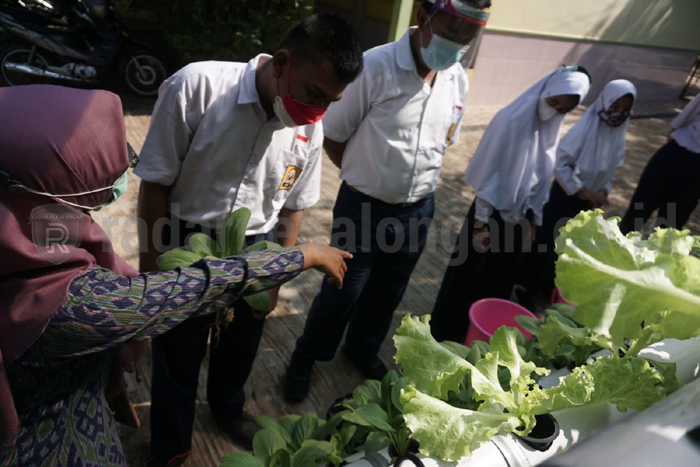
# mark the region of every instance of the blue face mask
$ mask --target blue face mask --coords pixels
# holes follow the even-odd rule
[[[103,204],[100,208],[108,205],[116,201],[120,197],[127,192],[128,188],[128,176],[126,171],[112,186],[112,191],[113,195],[112,200],[107,203]]]
[[[432,37],[428,47],[423,47],[421,34],[421,46],[420,51],[424,62],[431,70],[440,71],[446,70],[459,61],[464,55],[469,48],[469,45],[462,45],[441,37],[433,32],[430,20],[428,22]]]

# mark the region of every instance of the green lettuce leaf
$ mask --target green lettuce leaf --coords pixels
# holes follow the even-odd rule
[[[486,405],[478,411],[474,411],[457,408],[408,386],[403,392],[402,399],[404,406],[404,418],[414,437],[420,440],[420,452],[427,456],[434,456],[444,460],[457,460],[465,456],[470,456],[474,449],[483,443],[488,442],[495,434],[512,432],[517,429],[521,421],[513,415],[502,413],[499,408],[495,408],[491,405]]]
[[[292,457],[291,467],[316,467],[320,464],[322,464],[326,457],[333,455],[333,445],[327,441],[319,441],[312,439],[304,441],[304,442],[299,449]]]
[[[644,359],[636,357],[626,357],[620,358],[613,356],[599,357],[595,362],[582,366],[582,370],[587,373],[594,384],[594,391],[588,403],[594,403],[606,401],[617,406],[618,410],[625,412],[629,407],[638,411],[642,411],[665,397],[666,389],[663,384],[664,380],[663,376]]]
[[[675,374],[667,374],[666,378],[643,358],[630,357],[603,356],[593,362],[574,369],[572,373],[560,379],[559,385],[546,390],[540,390],[545,397],[532,410],[536,415],[584,405],[606,402],[616,405],[619,411],[625,412],[630,408],[641,411],[663,399],[667,393],[677,388]]]
[[[269,465],[271,457],[279,450],[283,450],[287,447],[287,443],[282,435],[280,435],[278,431],[265,428],[256,433],[253,439],[253,451],[254,457],[261,460],[265,465]]]
[[[270,307],[271,301],[269,294],[264,291],[263,292],[259,292],[252,295],[244,296],[244,299],[253,310],[262,311],[266,310]]]
[[[688,233],[670,230],[659,230],[647,241],[643,241],[637,233],[624,237],[617,226],[618,218],[604,219],[600,210],[579,213],[562,228],[555,244],[558,254],[556,283],[566,298],[576,305],[575,320],[590,329],[592,333],[611,340],[616,348],[625,348],[624,339],[636,340],[642,337],[644,346],[671,337],[685,339],[700,334],[700,259],[688,255],[695,241]],[[642,335],[643,325],[648,326],[652,322],[654,327]],[[642,345],[634,347],[639,351]]]
[[[518,349],[518,329],[501,326],[490,340],[490,350],[473,365],[433,339],[429,331],[428,320],[405,317],[396,339],[397,361],[401,362],[410,385],[403,390],[400,396],[406,425],[421,443],[421,453],[447,460],[456,460],[464,456],[497,433],[527,435],[536,425],[535,415],[602,402],[614,403],[621,412],[629,409],[642,410],[663,398],[667,392],[677,386],[669,370],[663,375],[642,358],[627,356],[606,356],[574,369],[572,373],[560,379],[559,385],[548,389],[541,389],[533,379],[533,375],[547,375],[549,371],[523,359]],[[442,400],[442,393],[425,380],[425,375],[415,372],[411,365],[422,360],[417,355],[422,355],[448,369],[440,372],[434,367],[419,366],[443,381],[451,381],[451,376],[457,375],[467,381],[460,388],[462,392],[452,391],[449,400],[454,403],[457,399],[461,407],[455,407]],[[568,336],[576,333],[578,328],[566,329],[568,318],[552,314],[552,331]],[[466,395],[465,388],[478,404],[466,404],[458,396]],[[374,425],[365,418],[352,413],[365,426]],[[414,381],[433,391],[433,394],[423,392]],[[465,353],[463,349],[455,348],[460,355]],[[507,370],[507,379],[499,374]],[[588,338],[582,334],[581,339],[588,343]]]
[[[661,253],[676,254],[686,256],[690,254],[693,248],[697,246],[698,238],[692,235],[689,230],[679,230],[671,228],[666,229],[658,228],[650,236],[646,242],[642,242],[647,248],[655,250]]]
[[[257,458],[250,454],[241,452],[230,452],[223,456],[220,462],[220,467],[268,467],[261,460]]]
[[[537,402],[530,404],[529,411],[534,415],[538,415],[571,408],[583,405],[591,401],[591,397],[595,388],[593,380],[583,371],[581,367],[576,367],[571,374],[561,377],[558,385],[548,389],[533,388],[533,392],[537,393],[535,398]]]
[[[424,315],[419,318],[408,315],[403,318],[402,323],[393,339],[396,349],[395,361],[402,366],[402,371],[412,385],[422,392],[441,399],[446,400],[450,391],[458,392],[466,374],[474,367],[458,355],[439,343],[431,336],[429,323],[430,315]]]
[[[564,341],[568,344],[578,346],[583,346],[591,344],[589,337],[590,334],[586,328],[573,327],[566,323],[562,322],[555,316],[550,316],[540,328],[537,338],[540,348],[545,355],[553,357]]]
[[[299,450],[292,455],[291,460],[291,467],[316,467],[320,464],[322,464],[325,459],[333,454],[334,450],[334,446],[330,442],[314,440],[306,440],[301,446]]]
[[[542,368],[538,368],[534,363],[524,360],[519,353],[517,343],[517,337],[520,333],[518,329],[504,326],[500,326],[496,331],[490,341],[491,351],[498,354],[498,364],[510,370],[510,381],[511,387],[520,378],[530,379],[530,376],[533,372],[540,375],[545,375],[549,374],[549,370]]]

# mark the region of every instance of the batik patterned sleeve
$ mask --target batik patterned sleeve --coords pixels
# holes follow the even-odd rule
[[[108,349],[121,344],[145,340],[164,333],[190,317],[205,315],[224,310],[240,297],[272,288],[293,278],[303,270],[304,260],[303,253],[297,248],[257,252],[229,259],[205,259],[188,267],[168,272],[145,273],[134,277],[122,276],[102,268],[92,268],[74,280],[69,289],[68,302],[51,321],[38,342],[47,358],[55,360],[87,354]]]

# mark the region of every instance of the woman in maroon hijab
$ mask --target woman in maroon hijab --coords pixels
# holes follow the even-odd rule
[[[114,253],[108,238],[87,212],[113,202],[124,187],[124,174],[131,163],[119,97],[106,91],[88,91],[49,86],[0,88],[0,465],[22,466],[27,465],[67,466],[78,465],[123,466],[125,461],[105,393],[109,383],[119,387],[119,364],[132,359],[137,351],[133,345],[163,333],[190,317],[221,311],[241,296],[274,287],[295,277],[301,270],[312,267],[329,274],[340,286],[345,270],[345,253],[320,245],[265,251],[224,260],[205,259],[189,267],[166,273],[139,274]],[[118,349],[132,348],[131,354]]]

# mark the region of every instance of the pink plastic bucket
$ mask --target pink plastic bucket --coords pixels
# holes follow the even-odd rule
[[[480,300],[472,304],[469,313],[470,324],[468,330],[466,338],[465,345],[469,346],[473,340],[479,340],[488,342],[498,328],[502,326],[516,327],[523,333],[525,337],[530,338],[531,334],[524,330],[515,320],[515,316],[524,315],[537,319],[535,315],[523,307],[513,302],[507,300],[492,298]]]

